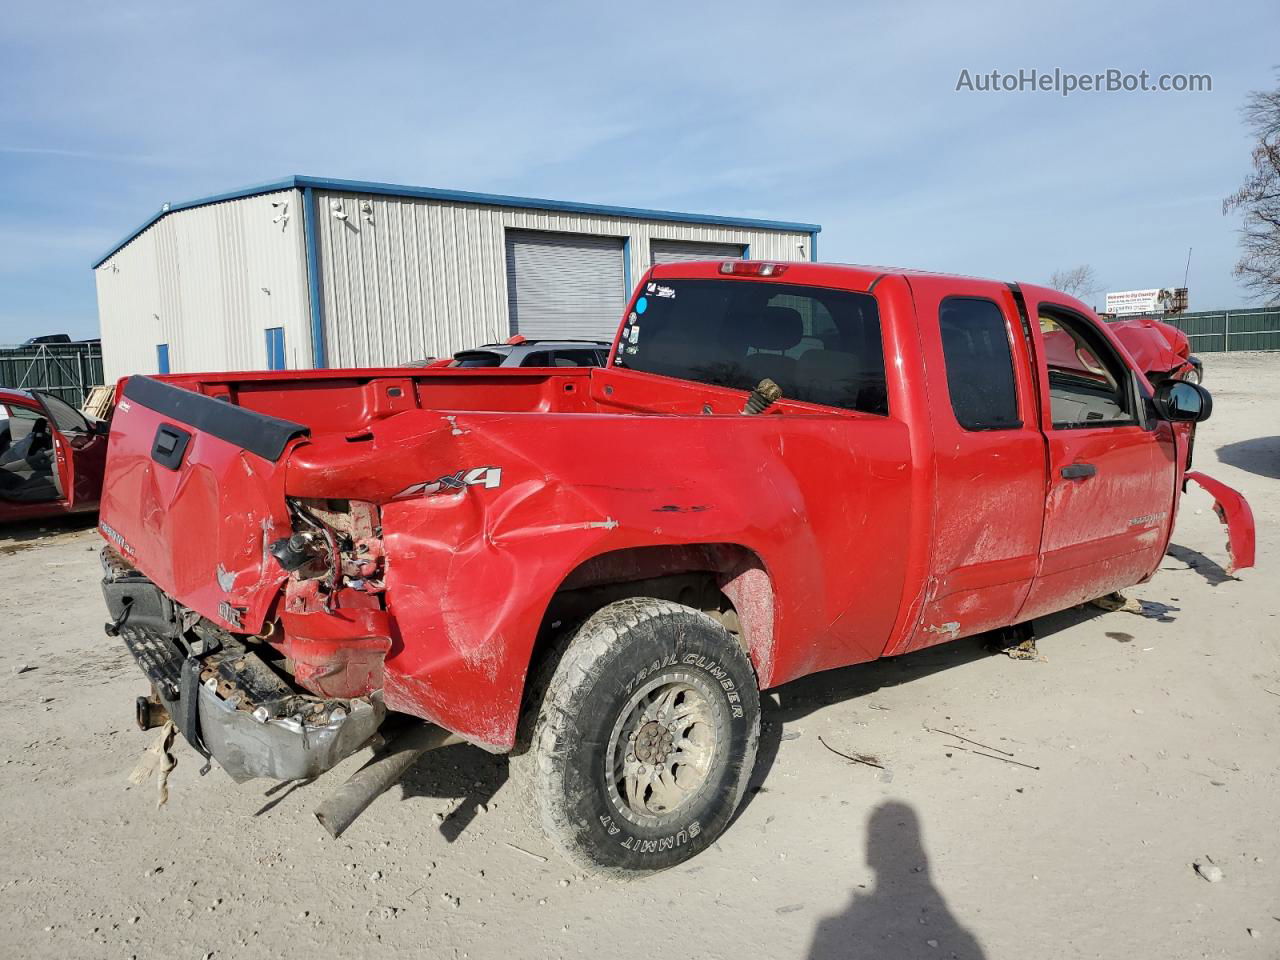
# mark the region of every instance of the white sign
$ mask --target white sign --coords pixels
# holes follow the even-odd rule
[[[1106,293],[1104,312],[1118,316],[1159,313],[1164,312],[1163,301],[1169,298],[1168,290],[1154,289],[1114,292]]]

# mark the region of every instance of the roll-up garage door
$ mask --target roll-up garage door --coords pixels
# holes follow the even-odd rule
[[[651,261],[653,265],[701,260],[712,260],[737,259],[743,257],[745,250],[744,245],[693,241],[659,240],[651,240]]]
[[[508,231],[506,237],[506,262],[510,331],[532,339],[588,339],[611,340],[616,332],[626,300],[622,238],[525,231]]]

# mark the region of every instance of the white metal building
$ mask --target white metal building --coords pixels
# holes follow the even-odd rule
[[[675,260],[742,257],[775,260],[816,259],[818,225],[732,218],[298,176],[163,208],[94,263],[106,380],[133,373],[392,365],[443,355],[519,333],[531,337],[611,339],[633,283],[650,264]]]

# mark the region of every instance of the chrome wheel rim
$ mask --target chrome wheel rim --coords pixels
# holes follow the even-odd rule
[[[676,673],[653,679],[633,693],[615,721],[606,758],[605,774],[609,797],[617,812],[634,823],[646,826],[658,826],[677,819],[705,788],[721,746],[717,720],[717,701],[705,680],[692,674]]]

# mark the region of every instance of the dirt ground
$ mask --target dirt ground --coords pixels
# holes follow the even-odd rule
[[[218,769],[201,779],[196,755],[182,743],[167,806],[156,809],[154,786],[131,787],[125,777],[153,736],[133,727],[133,699],[145,686],[121,644],[103,635],[95,533],[87,521],[0,531],[0,864],[0,957],[206,958],[304,956],[715,958],[1280,958],[1280,619],[1280,353],[1208,357],[1205,376],[1217,408],[1197,441],[1198,465],[1248,494],[1260,527],[1258,568],[1227,577],[1224,535],[1205,495],[1195,489],[1185,498],[1169,555],[1153,582],[1131,589],[1144,614],[1075,610],[1041,621],[1038,662],[987,653],[980,638],[804,680],[769,694],[754,788],[734,825],[712,849],[681,868],[626,885],[596,880],[566,867],[515,807],[504,760],[464,746],[429,755],[336,842],[323,833],[309,811],[363,760],[359,756],[308,785],[235,784]],[[1210,884],[1192,869],[1195,862],[1219,867],[1224,879]],[[873,756],[884,769],[847,761],[833,751]]]

